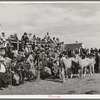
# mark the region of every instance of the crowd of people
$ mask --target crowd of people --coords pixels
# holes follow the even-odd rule
[[[22,83],[26,80],[31,81],[35,79],[40,79],[40,78],[44,79],[47,77],[54,78],[55,74],[56,72],[57,74],[59,63],[59,57],[60,53],[64,50],[64,42],[60,42],[59,38],[55,38],[54,36],[52,40],[47,31],[47,33],[43,39],[40,38],[35,36],[34,34],[32,37],[32,34],[28,34],[25,32],[21,38],[21,43],[20,50],[17,50],[17,48],[11,44],[11,41],[15,41],[16,42],[19,40],[17,34],[11,35],[7,38],[5,33],[4,32],[1,34],[0,41],[0,63],[4,65],[6,69],[7,70],[3,72],[1,71],[0,75],[1,85],[5,83],[4,87],[5,86],[10,83],[10,84],[14,85],[18,85]]]
[[[54,79],[57,78],[61,79],[62,76],[61,75],[62,68],[64,67],[61,60],[64,55],[67,58],[74,57],[78,54],[84,58],[85,57],[90,55],[95,56],[96,63],[95,66],[95,72],[98,73],[100,69],[100,50],[91,48],[91,50],[81,47],[80,49],[76,48],[74,51],[69,49],[67,52],[64,47],[64,42],[61,42],[58,37],[57,39],[56,37],[51,38],[49,33],[46,34],[43,39],[40,38],[35,35],[29,34],[25,32],[22,36],[20,42],[21,40],[21,45],[19,50],[11,44],[11,42],[12,40],[17,42],[18,41],[19,41],[17,34],[11,35],[7,38],[5,33],[4,32],[1,34],[0,41],[0,64],[1,68],[0,75],[0,87],[7,87],[9,84],[14,85],[19,85],[25,82],[26,81],[30,81],[43,79],[48,78]]]

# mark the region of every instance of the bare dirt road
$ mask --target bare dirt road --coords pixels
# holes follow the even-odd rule
[[[89,76],[91,75],[87,75],[84,79],[76,78],[66,80],[66,82],[65,83],[61,83],[60,80],[54,80],[56,81],[50,80],[41,80],[37,82],[38,81],[30,82],[26,82],[23,84],[19,86],[12,86],[9,88],[5,88],[2,90],[0,90],[0,95],[37,95],[58,94],[64,95],[69,94],[100,94],[100,74],[96,74],[94,75],[91,77]]]

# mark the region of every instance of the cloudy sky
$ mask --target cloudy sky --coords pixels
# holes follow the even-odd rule
[[[50,33],[51,37],[55,36],[59,38],[67,44],[68,43],[75,43],[75,41],[82,42],[85,46],[89,48],[91,47],[95,47],[99,48],[100,46],[100,3],[11,3],[0,3],[0,19],[1,27],[0,31],[2,32],[3,31],[7,33],[7,36],[14,33],[17,33],[19,36],[20,37],[24,32],[31,33],[35,34],[37,36],[44,37],[44,35],[48,32]]]

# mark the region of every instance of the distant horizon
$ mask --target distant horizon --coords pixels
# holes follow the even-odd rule
[[[24,32],[31,33],[32,33],[35,35],[43,38],[46,33],[49,32],[51,37],[56,37],[60,39],[60,41],[64,41],[65,44],[71,44],[76,42],[77,40],[79,43],[83,43],[83,45],[87,48],[100,48],[100,3],[34,3],[26,3],[22,2],[24,3],[0,3],[0,22],[1,26],[0,28],[0,32],[5,32],[7,35],[8,36],[11,34],[18,33],[19,38],[20,37],[22,36]]]

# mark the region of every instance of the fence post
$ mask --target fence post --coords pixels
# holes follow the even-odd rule
[[[12,77],[11,68],[11,64],[9,64],[10,68],[10,85],[12,85]]]
[[[17,49],[19,52],[19,41],[17,39]]]

